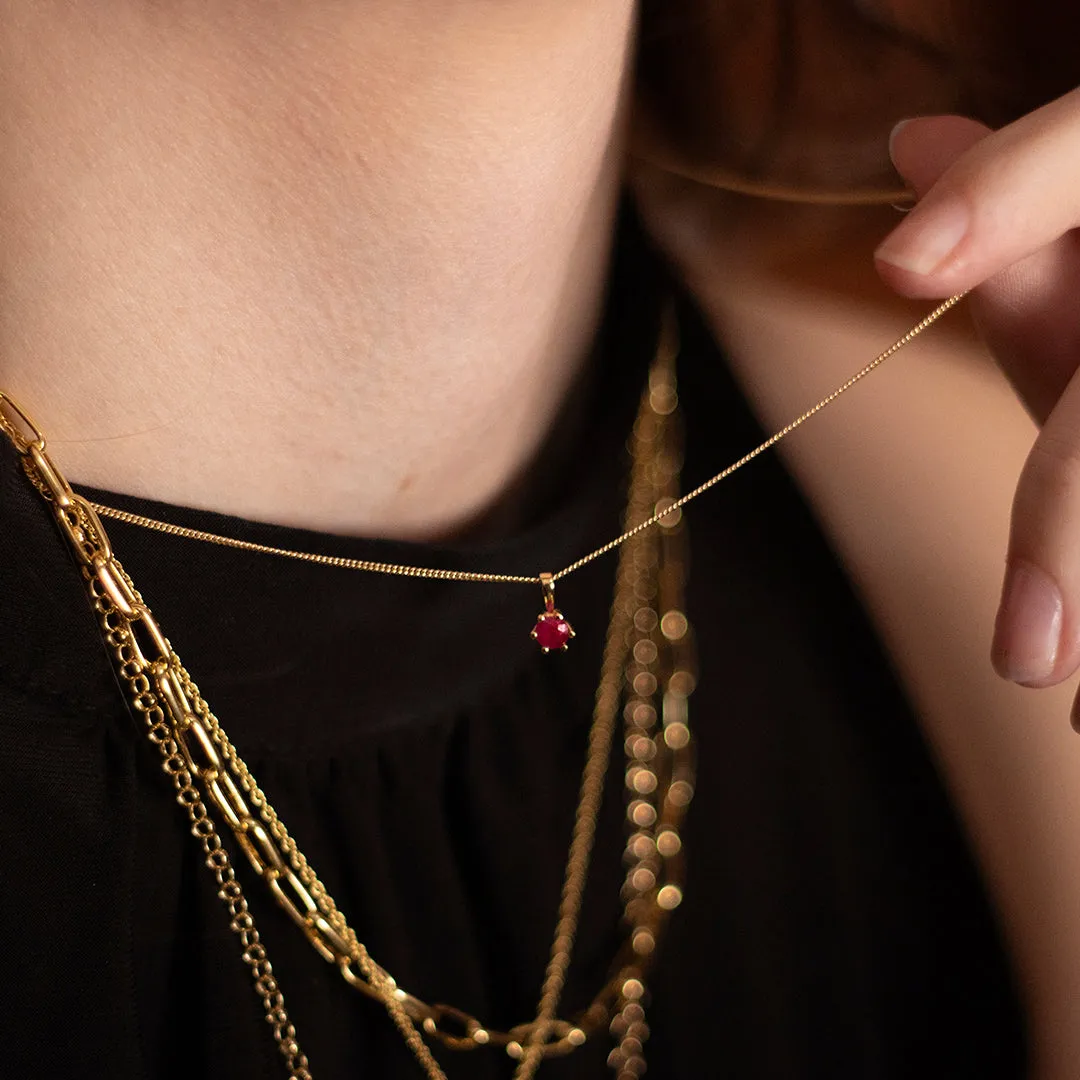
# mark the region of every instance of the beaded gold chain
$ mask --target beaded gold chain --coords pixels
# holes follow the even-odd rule
[[[606,1023],[619,1043],[608,1059],[619,1080],[633,1080],[644,1071],[646,972],[668,914],[681,903],[682,845],[678,830],[694,790],[687,700],[694,687],[692,636],[684,610],[683,506],[769,448],[849,389],[958,302],[951,297],[836,390],[745,456],[685,495],[679,496],[673,319],[667,319],[631,439],[631,478],[624,533],[561,570],[536,576],[480,574],[344,560],[273,548],[180,528],[91,503],[74,491],[46,452],[46,438],[24,409],[0,391],[0,428],[21,456],[28,478],[46,499],[81,571],[131,709],[143,722],[215,880],[281,1055],[293,1080],[309,1080],[312,1075],[230,858],[206,804],[214,806],[256,872],[323,959],[335,964],[347,984],[382,1003],[430,1080],[446,1080],[421,1031],[454,1050],[499,1045],[518,1062],[514,1080],[530,1080],[544,1058],[570,1052]],[[615,548],[620,548],[614,598],[554,939],[535,1020],[500,1033],[451,1005],[429,1005],[403,989],[369,954],[309,864],[205,701],[113,550],[99,515],[228,546],[369,571],[453,580],[540,583],[546,604],[532,635],[557,620],[572,634],[553,602],[553,583]],[[611,976],[586,1010],[572,1022],[556,1018],[576,933],[617,719],[624,695],[627,815],[633,830],[626,853],[629,869],[622,892],[629,937],[613,963]]]

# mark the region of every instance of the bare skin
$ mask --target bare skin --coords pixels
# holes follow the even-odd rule
[[[67,474],[81,483],[262,519],[347,533],[430,539],[468,527],[525,469],[590,346],[597,318],[621,165],[626,73],[634,21],[631,0],[518,0],[497,4],[366,2],[153,4],[130,0],[91,5],[8,0],[0,20],[0,67],[4,120],[0,128],[0,383],[36,414]]]

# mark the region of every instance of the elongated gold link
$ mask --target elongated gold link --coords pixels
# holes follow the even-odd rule
[[[483,583],[541,584],[539,574],[505,574],[449,570],[337,557],[274,547],[180,526],[92,502],[91,506],[99,515],[167,534],[242,550],[279,556],[332,567],[416,578]],[[719,483],[775,445],[850,389],[908,344],[966,296],[966,292],[949,297],[895,342],[827,396],[745,455],[659,512],[648,517],[605,544],[551,575],[552,583],[563,579],[658,523]],[[3,413],[4,396],[0,393],[0,428],[15,438],[16,426]],[[669,340],[662,339],[660,349],[669,348]],[[26,414],[19,410],[17,416],[21,421]]]
[[[243,948],[242,959],[248,967],[268,1020],[273,1028],[275,1041],[289,1071],[290,1080],[313,1080],[307,1057],[300,1048],[295,1027],[286,1010],[285,1001],[241,886],[237,880],[229,855],[223,846],[215,824],[193,782],[174,738],[155,740],[151,735],[151,740],[156,743],[162,759],[162,770],[172,779],[178,804],[188,813],[192,833],[202,845],[206,865],[214,875],[219,888],[218,896],[230,915],[230,928],[238,937]],[[105,609],[101,618],[108,617]]]

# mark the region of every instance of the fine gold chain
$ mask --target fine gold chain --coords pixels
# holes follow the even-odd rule
[[[539,575],[510,575],[455,571],[332,556],[272,546],[238,539],[170,523],[93,502],[89,503],[100,516],[178,537],[207,542],[239,550],[278,556],[306,562],[346,569],[409,577],[472,582],[539,584]]]
[[[487,583],[542,584],[539,574],[505,574],[441,569],[331,556],[266,545],[172,524],[91,501],[89,504],[98,515],[171,535],[246,551],[269,554],[332,567],[416,578]],[[605,544],[550,575],[550,582],[556,582],[620,546],[638,534],[653,527],[775,445],[858,383],[935,322],[967,294],[959,293],[944,301],[896,341],[824,398],[739,459],[678,499],[665,501],[646,518]],[[674,356],[679,346],[674,318],[668,316],[662,325],[659,355]],[[664,399],[664,391],[653,391],[654,405],[659,411],[674,409],[678,398]],[[34,434],[38,431],[22,410],[14,409]],[[4,399],[0,394],[0,410]]]
[[[618,1080],[637,1078],[645,1068],[644,977],[669,913],[681,904],[682,850],[679,827],[693,793],[693,767],[687,703],[694,686],[692,636],[683,608],[685,525],[669,517],[656,532],[633,529],[620,553],[614,598],[557,925],[536,1018],[507,1032],[493,1031],[468,1014],[447,1005],[428,1005],[407,992],[371,957],[304,856],[212,712],[120,562],[93,506],[75,493],[47,453],[42,433],[19,405],[0,392],[0,427],[22,456],[26,474],[47,502],[81,570],[128,702],[160,756],[227,909],[277,1045],[293,1080],[311,1080],[311,1073],[245,897],[207,804],[220,814],[258,876],[324,959],[334,964],[349,985],[382,1003],[430,1080],[446,1080],[419,1030],[455,1050],[497,1045],[518,1062],[515,1080],[530,1080],[543,1059],[571,1052],[608,1021],[618,1044],[608,1060]],[[617,717],[624,693],[627,817],[632,830],[625,855],[629,868],[622,892],[629,935],[612,966],[612,974],[589,1006],[573,1023],[555,1018],[576,935]],[[674,352],[660,349],[633,429],[631,479],[626,521],[637,519],[651,506],[678,499]]]

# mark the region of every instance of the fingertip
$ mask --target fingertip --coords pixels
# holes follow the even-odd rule
[[[888,150],[890,159],[896,168],[896,155],[894,151],[896,140],[905,127],[906,127],[913,121],[910,119],[902,119],[895,124],[890,132],[888,140]]]
[[[1061,649],[1064,614],[1064,599],[1056,581],[1040,567],[1023,559],[1013,559],[1008,566],[996,623],[991,655],[993,665],[998,674],[1009,681],[1028,687],[1046,687],[1060,681],[1062,677],[1057,670]]]
[[[920,197],[927,192],[953,163],[974,145],[991,133],[991,129],[979,122],[966,117],[954,115],[940,115],[901,120],[893,127],[889,137],[889,153],[894,167],[904,180],[911,185]]]
[[[874,258],[879,272],[887,283],[906,295],[916,296],[949,295],[956,290],[951,288],[952,282],[942,285],[944,271],[956,271],[956,256],[969,231],[972,216],[965,200],[954,194],[945,194],[918,206],[888,235],[875,251]]]
[[[940,300],[964,291],[964,286],[957,287],[949,280],[936,275],[925,276],[904,269],[875,254],[874,259],[875,270],[883,282],[896,293],[909,299],[924,300]]]

